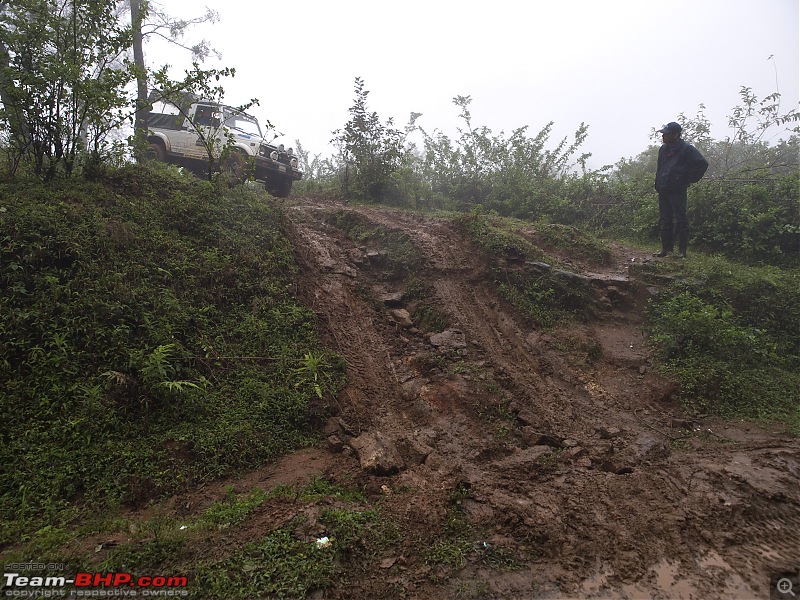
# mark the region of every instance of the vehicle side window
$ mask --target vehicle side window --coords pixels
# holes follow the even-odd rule
[[[215,118],[214,109],[210,106],[198,106],[195,111],[194,124],[200,126],[218,126],[219,122],[218,118]]]

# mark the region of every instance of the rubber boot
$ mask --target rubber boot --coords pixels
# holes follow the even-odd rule
[[[653,255],[656,257],[665,257],[669,255],[672,251],[674,246],[673,237],[673,230],[661,229],[661,251]]]
[[[687,231],[681,231],[678,235],[678,250],[676,254],[676,258],[686,258],[687,253],[688,239],[689,236]]]

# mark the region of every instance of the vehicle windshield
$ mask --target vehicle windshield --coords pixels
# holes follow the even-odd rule
[[[262,134],[258,123],[255,118],[243,113],[234,114],[226,111],[226,118],[224,124],[227,127],[251,135],[262,137]]]

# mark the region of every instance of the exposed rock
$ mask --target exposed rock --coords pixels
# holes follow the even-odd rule
[[[431,447],[415,439],[403,439],[398,442],[398,446],[402,454],[407,458],[410,463],[418,465],[424,463],[433,450]]]
[[[622,431],[618,428],[614,427],[600,427],[596,429],[596,431],[601,439],[612,439],[617,437],[621,435]]]
[[[464,348],[467,346],[464,333],[460,330],[446,330],[441,333],[431,335],[430,339],[430,343],[436,347],[451,348]]]
[[[605,461],[598,465],[599,470],[619,475],[628,474],[633,473],[633,467],[628,464],[620,462],[609,461]]]
[[[328,436],[333,435],[337,435],[343,438],[356,435],[355,431],[340,417],[330,417],[325,424],[322,430],[324,434]]]
[[[417,399],[411,406],[409,410],[410,414],[414,419],[423,421],[429,419],[433,414],[433,409],[429,402],[423,399]]]
[[[605,288],[609,290],[616,289],[616,291],[630,289],[633,285],[627,277],[623,276],[605,275],[601,276],[593,276],[589,279],[593,287]]]
[[[404,299],[404,294],[401,292],[395,292],[383,295],[380,299],[383,304],[388,307],[395,308],[402,306]]]
[[[357,265],[361,265],[365,263],[365,252],[363,248],[352,248],[347,251],[347,255],[350,261]]]
[[[344,448],[344,442],[338,435],[334,434],[327,437],[327,444],[328,448],[331,452],[338,453],[342,452]]]
[[[396,447],[389,442],[385,441],[382,435],[378,432],[367,432],[350,441],[350,445],[357,454],[362,469],[377,475],[393,475],[404,468],[404,462]]]
[[[339,434],[342,430],[339,421],[336,417],[330,417],[326,422],[322,429],[323,433],[327,435]]]
[[[574,460],[583,457],[588,453],[587,449],[579,446],[576,446],[568,448],[565,453],[568,457]]]
[[[384,250],[368,250],[365,255],[370,264],[374,265],[378,265],[384,263],[388,257],[388,252]]]
[[[344,433],[350,436],[354,436],[357,435],[356,430],[340,417],[335,417],[338,423]]]
[[[517,411],[516,417],[525,425],[532,425],[538,421],[537,415],[531,409],[527,408],[522,408]]]
[[[423,390],[425,383],[424,379],[416,378],[411,378],[401,384],[402,394],[405,400],[413,400],[419,397]]]
[[[353,278],[357,278],[357,271],[355,268],[345,265],[343,265],[338,267],[331,272],[333,272],[340,275],[344,275]]]
[[[543,262],[533,261],[528,261],[524,264],[536,274],[544,275],[550,272],[552,268],[549,264]]]
[[[583,275],[558,269],[554,269],[552,272],[552,276],[570,285],[582,288],[588,288],[590,285],[590,279]]]
[[[669,455],[670,451],[670,447],[666,441],[649,433],[642,433],[637,438],[635,444],[634,457],[639,461],[663,458]]]
[[[389,315],[392,320],[404,328],[411,328],[414,324],[410,314],[407,310],[403,309],[393,309],[389,311]]]
[[[553,448],[562,448],[562,439],[554,435],[537,432],[530,427],[522,427],[523,437],[523,441],[530,446],[547,446]]]

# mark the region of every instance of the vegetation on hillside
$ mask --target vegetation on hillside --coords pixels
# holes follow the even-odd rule
[[[662,362],[664,371],[681,382],[683,403],[693,412],[787,422],[795,433],[800,434],[800,307],[795,299],[800,285],[800,273],[797,269],[783,270],[767,266],[742,266],[719,256],[691,261],[681,270],[685,278],[677,280],[651,303],[649,325],[652,343]]]
[[[312,312],[298,304],[292,293],[296,269],[283,215],[256,192],[222,189],[167,169],[129,167],[112,171],[96,182],[66,181],[49,184],[17,180],[0,186],[1,257],[0,280],[0,412],[2,424],[0,458],[11,468],[0,485],[0,505],[5,515],[42,520],[76,503],[88,506],[143,502],[167,492],[262,463],[314,439],[312,401],[336,390],[343,376],[338,361],[319,344]],[[0,541],[8,541],[15,531],[3,529]]]
[[[319,342],[313,313],[294,296],[297,267],[285,212],[245,185],[234,189],[192,178],[174,167],[132,164],[136,139],[121,141],[117,133],[141,107],[128,83],[168,84],[164,70],[146,74],[127,58],[135,36],[106,0],[77,0],[58,9],[51,0],[0,1],[0,290],[0,461],[8,467],[0,485],[0,546],[24,541],[19,560],[60,560],[56,553],[92,510],[144,505],[162,496],[253,467],[314,441],[325,403],[343,384],[345,365]],[[730,137],[713,140],[705,116],[681,117],[687,137],[705,153],[712,165],[707,178],[690,190],[690,212],[693,255],[689,261],[652,263],[647,270],[675,279],[650,305],[647,323],[661,370],[679,381],[683,403],[691,412],[783,421],[800,434],[800,273],[798,129],[778,144],[766,144],[765,133],[800,121],[798,111],[781,112],[778,94],[760,100],[743,87],[740,106],[732,110]],[[544,248],[567,245],[584,262],[604,263],[611,256],[602,237],[615,236],[646,244],[655,238],[658,218],[653,184],[655,145],[633,158],[593,172],[581,150],[589,129],[582,123],[573,136],[551,144],[552,122],[531,136],[526,125],[506,135],[472,123],[469,95],[453,99],[464,125],[455,139],[419,128],[416,113],[402,129],[368,109],[366,83],[357,78],[349,122],[334,133],[338,156],[312,157],[298,144],[307,179],[294,189],[401,208],[457,210],[456,223],[495,263],[553,261]],[[176,524],[154,516],[136,542],[116,547],[101,568],[118,571],[192,562],[195,542],[209,530],[241,524],[254,508],[278,496],[297,505],[310,502],[337,543],[329,550],[298,539],[292,521],[222,557],[192,567],[208,597],[299,595],[327,585],[396,538],[396,526],[355,492],[318,482],[310,489],[231,495],[186,525],[190,537],[176,537]],[[385,276],[402,282],[417,307],[414,320],[437,332],[449,324],[414,271],[424,260],[408,237],[340,212],[328,218],[355,241],[387,245]],[[541,328],[586,315],[585,298],[546,275],[535,278],[499,266],[492,271],[499,292]],[[447,513],[447,529],[424,540],[428,565],[460,564],[475,549],[455,497]],[[217,82],[233,70],[205,71],[195,65],[175,86],[224,93]],[[485,560],[513,566],[516,554],[484,551]],[[122,520],[89,526],[105,532],[124,531],[129,524]],[[536,229],[537,244],[520,231]]]

